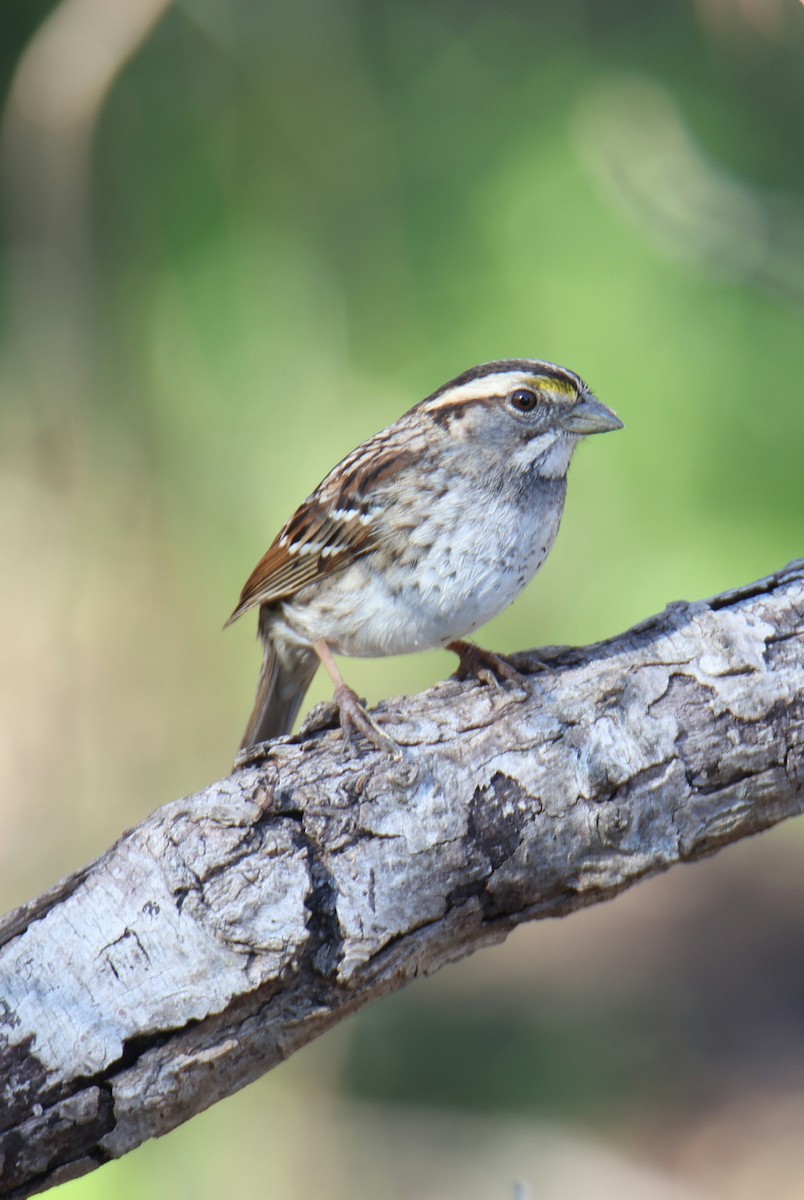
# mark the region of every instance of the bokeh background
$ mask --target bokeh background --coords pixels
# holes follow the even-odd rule
[[[584,445],[575,461],[562,535],[538,582],[482,635],[498,650],[606,637],[665,605],[750,581],[801,554],[804,504],[802,370],[804,294],[804,8],[793,0],[531,0],[273,0],[4,0],[0,17],[0,268],[0,902],[9,909],[90,859],[151,810],[226,773],[249,710],[259,666],[253,619],[220,633],[246,576],[285,518],[343,453],[469,364],[505,356],[545,356],[578,370],[627,423],[625,432]],[[66,1200],[141,1197],[513,1197],[608,1197],[804,1197],[804,966],[804,834],[792,823],[707,862],[643,885],[609,905],[530,928],[359,1015],[253,1086],[163,1140],[62,1189]],[[427,686],[453,669],[454,659],[437,654],[348,666],[348,677],[370,700]]]

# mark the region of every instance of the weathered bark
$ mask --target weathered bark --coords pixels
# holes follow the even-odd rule
[[[400,764],[368,747],[345,748],[339,731],[320,729],[274,744],[267,759],[247,764],[206,791],[158,810],[92,865],[0,922],[0,1195],[22,1196],[80,1174],[171,1128],[250,1081],[355,1009],[483,944],[501,940],[515,924],[607,899],[645,875],[705,854],[801,811],[804,737],[804,561],[766,580],[707,602],[677,605],[615,639],[589,648],[538,651],[554,670],[537,670],[535,656],[519,655],[520,669],[536,668],[524,686],[447,682],[421,695],[380,705],[379,719],[406,752]]]

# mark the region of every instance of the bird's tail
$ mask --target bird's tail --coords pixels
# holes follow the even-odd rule
[[[241,744],[241,750],[255,744],[290,732],[299,709],[319,665],[319,660],[314,650],[305,647],[283,645],[279,654],[261,613],[260,634],[264,643],[264,657],[253,710]]]

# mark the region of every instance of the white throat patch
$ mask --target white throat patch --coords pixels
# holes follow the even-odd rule
[[[553,432],[546,432],[524,443],[512,456],[512,462],[521,470],[527,470],[539,460],[539,473],[549,478],[561,477],[566,474],[577,439]]]

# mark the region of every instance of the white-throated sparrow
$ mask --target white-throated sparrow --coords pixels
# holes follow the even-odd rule
[[[622,423],[571,370],[539,360],[506,360],[473,367],[431,395],[341,461],[287,522],[249,578],[228,624],[259,605],[259,634],[265,649],[255,706],[241,747],[289,732],[320,661],[332,677],[345,735],[355,727],[377,744],[394,744],[372,721],[341,677],[332,655],[374,657],[445,647],[458,653],[463,668],[474,668],[481,659],[504,671],[506,661],[460,641],[514,600],[543,563],[557,535],[565,497],[567,472],[574,449],[582,436],[621,428]]]

